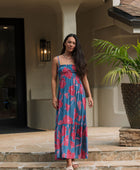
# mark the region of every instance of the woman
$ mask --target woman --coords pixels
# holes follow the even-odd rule
[[[93,100],[91,94],[89,85],[86,73],[86,65],[85,61],[78,38],[75,34],[69,34],[64,40],[61,55],[57,56],[53,58],[52,69],[52,95],[53,99],[52,102],[53,106],[56,110],[56,116],[55,139],[55,160],[60,159],[66,159],[67,163],[66,170],[72,170],[77,167],[78,167],[78,163],[75,162],[74,159],[83,159],[88,158],[87,132],[86,115],[86,99],[84,87],[86,91],[88,96],[88,101],[89,107],[93,107]],[[58,96],[56,96],[57,73],[59,77],[59,81]]]

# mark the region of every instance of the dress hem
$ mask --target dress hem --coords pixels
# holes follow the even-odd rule
[[[60,160],[73,159],[88,159],[88,157],[64,157],[62,158],[55,158],[55,160]]]

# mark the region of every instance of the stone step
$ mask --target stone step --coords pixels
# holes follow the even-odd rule
[[[55,161],[55,157],[54,152],[19,152],[0,152],[0,162],[53,162]],[[110,150],[102,151],[89,151],[89,156],[87,160],[84,161],[118,161],[125,160],[123,161],[132,160],[140,160],[140,151],[139,149],[135,150],[131,150],[131,149],[129,150],[118,150],[112,151],[114,150],[108,151]]]
[[[79,165],[79,169],[78,167],[77,170],[140,170],[140,161],[94,161],[96,162],[90,161],[81,161]],[[0,165],[0,170],[15,170],[19,169],[30,170],[64,170],[66,165],[66,163],[64,162],[39,162],[41,163],[33,162],[24,163],[26,162],[1,162]]]

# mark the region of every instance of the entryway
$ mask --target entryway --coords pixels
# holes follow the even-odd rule
[[[0,125],[3,126],[9,126],[13,125],[18,126],[23,126],[25,127],[27,123],[26,117],[27,113],[26,108],[26,89],[25,68],[25,56],[24,35],[24,19],[8,18],[0,18]]]

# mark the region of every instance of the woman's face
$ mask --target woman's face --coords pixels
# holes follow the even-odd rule
[[[76,46],[76,41],[74,37],[70,37],[66,40],[65,45],[66,48],[65,51],[70,52],[72,52]]]

